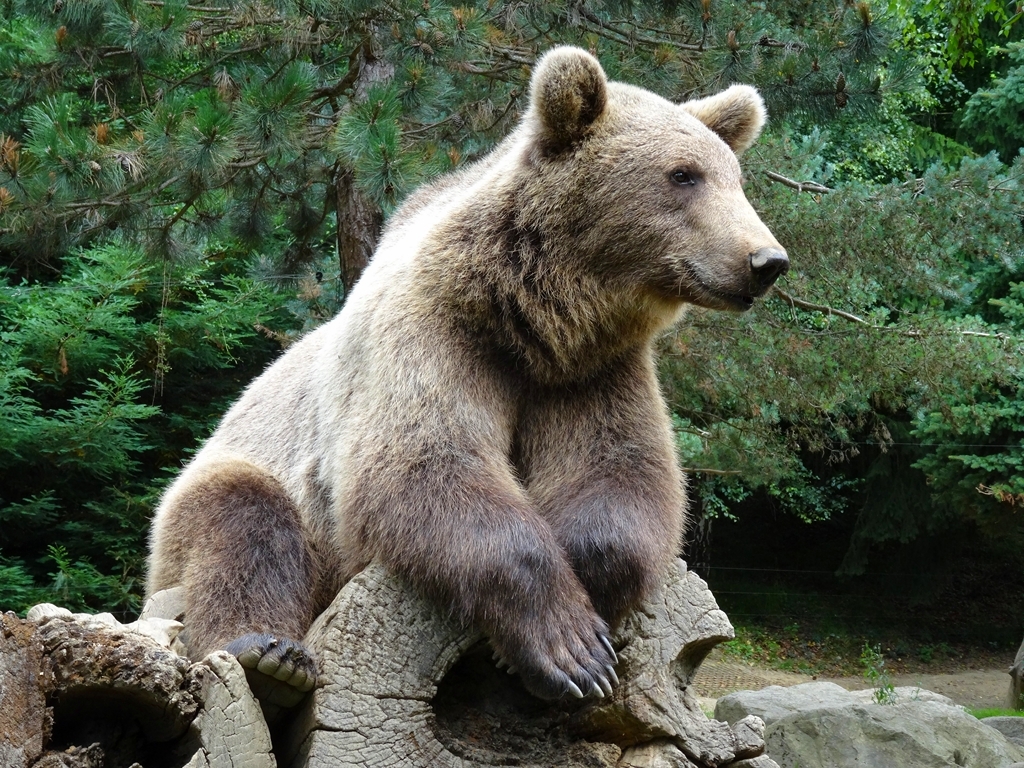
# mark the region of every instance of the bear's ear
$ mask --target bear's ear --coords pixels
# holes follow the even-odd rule
[[[583,138],[590,126],[603,112],[607,103],[607,79],[598,61],[586,51],[573,47],[557,47],[545,54],[536,64],[530,85],[530,104],[541,126],[541,139],[549,149],[556,151],[563,149]]]
[[[698,119],[725,141],[738,156],[756,141],[767,119],[767,115],[763,100],[755,88],[747,85],[734,85],[719,93],[702,99],[684,102],[681,106]]]

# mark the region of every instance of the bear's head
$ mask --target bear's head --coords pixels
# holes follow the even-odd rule
[[[766,120],[764,104],[754,87],[736,85],[708,98],[675,104],[641,88],[609,81],[597,60],[581,48],[561,47],[551,50],[537,62],[531,83],[529,109],[519,133],[519,147],[524,147],[529,171],[515,180],[521,216],[541,233],[549,250],[578,263],[574,266],[622,288],[640,292],[668,304],[690,303],[714,309],[746,310],[789,268],[787,255],[744,197],[738,156],[756,140]]]

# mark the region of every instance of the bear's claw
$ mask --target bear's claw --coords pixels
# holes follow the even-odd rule
[[[599,637],[602,643],[612,658],[612,664],[618,664],[618,657],[608,637],[603,634],[599,634]],[[616,678],[616,683],[618,682]]]
[[[609,664],[604,667],[613,686],[618,686],[620,682],[618,677],[615,671],[613,666]]]

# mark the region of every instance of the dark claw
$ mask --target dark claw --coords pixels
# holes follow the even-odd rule
[[[612,658],[614,664],[618,664],[618,658],[616,653],[611,644],[610,640],[603,634],[599,634],[600,639],[606,649]]]
[[[507,670],[507,674],[511,675],[516,673],[518,668],[514,665],[509,665]]]

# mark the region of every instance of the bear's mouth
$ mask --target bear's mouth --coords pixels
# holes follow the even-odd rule
[[[695,305],[709,309],[743,313],[753,308],[756,299],[767,293],[767,287],[759,287],[752,284],[745,286],[746,290],[734,292],[715,285],[718,281],[706,279],[692,264],[682,261],[678,268],[674,293],[677,298]]]
[[[718,309],[725,309],[742,312],[748,311],[754,306],[755,296],[747,294],[730,294],[714,291],[709,289],[709,293],[713,294],[715,298],[728,305],[724,307],[710,307]]]
[[[714,309],[741,312],[749,311],[753,307],[755,299],[764,293],[763,291],[756,293],[734,293],[721,290],[714,287],[703,280],[691,268],[690,275],[696,290],[689,291],[690,295],[686,297],[686,291],[682,292],[685,297],[695,304],[710,309]]]

